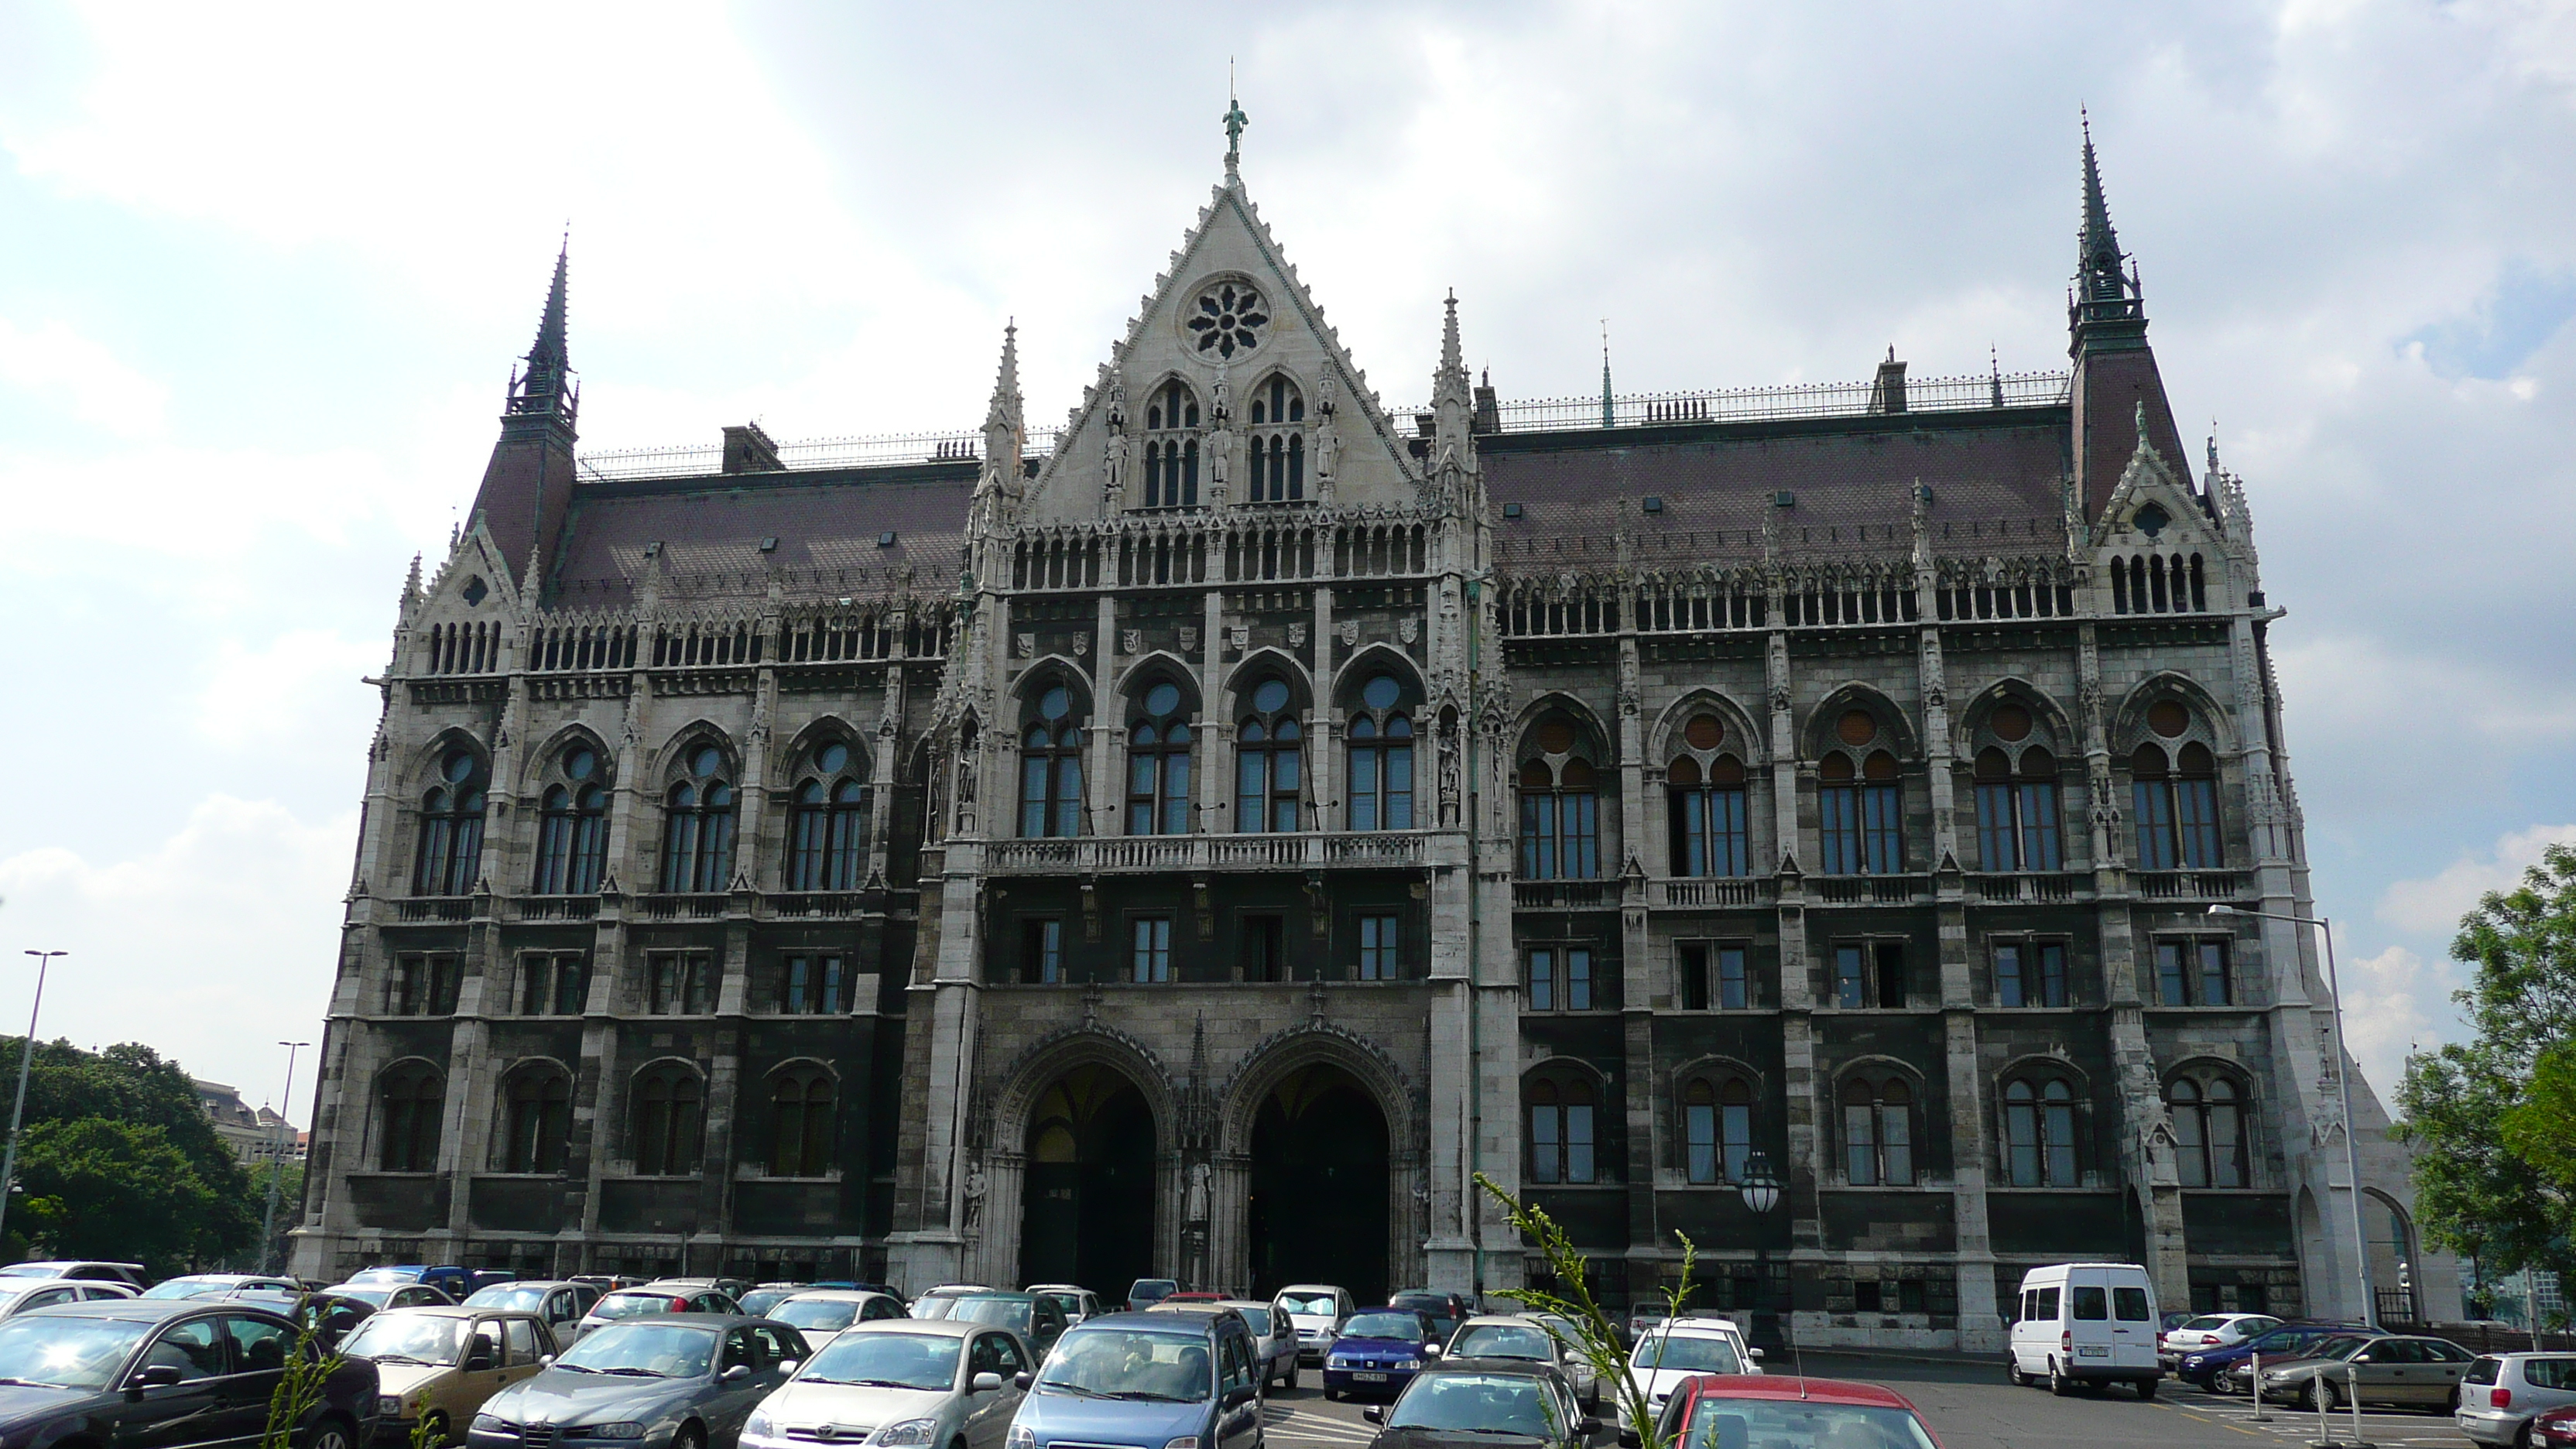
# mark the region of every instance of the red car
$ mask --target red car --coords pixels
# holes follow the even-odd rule
[[[1706,1375],[1687,1379],[1673,1389],[1659,1421],[1660,1431],[1675,1449],[1749,1449],[1754,1444],[1796,1443],[1847,1449],[1942,1449],[1939,1441],[1906,1397],[1878,1384],[1783,1375]],[[1621,1428],[1619,1442],[1631,1449],[1641,1441],[1633,1428]]]
[[[2576,1449],[2576,1404],[2542,1413],[2531,1420],[2527,1432],[2533,1449]]]

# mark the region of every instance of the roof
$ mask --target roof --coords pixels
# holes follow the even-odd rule
[[[1439,1360],[1424,1367],[1419,1373],[1424,1376],[1463,1371],[1490,1374],[1542,1377],[1557,1373],[1555,1365],[1541,1360],[1521,1358],[1468,1356],[1461,1358]]]
[[[1812,1400],[1834,1403],[1915,1409],[1911,1400],[1890,1388],[1872,1383],[1782,1374],[1778,1375],[1700,1375],[1684,1381],[1674,1392],[1690,1391],[1704,1398],[1771,1400]]]
[[[191,1313],[237,1312],[246,1305],[242,1300],[189,1298],[175,1299],[153,1299],[132,1297],[86,1301],[48,1306],[32,1310],[27,1317],[71,1316],[154,1323]]]
[[[964,1337],[981,1330],[996,1329],[1000,1326],[969,1320],[937,1319],[887,1318],[853,1323],[844,1333],[910,1332],[938,1336]]]

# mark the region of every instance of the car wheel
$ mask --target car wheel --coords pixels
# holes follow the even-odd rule
[[[2455,1384],[2448,1391],[2445,1401],[2436,1412],[2441,1415],[2448,1416],[2456,1413],[2461,1403],[2461,1389]]]
[[[683,1425],[676,1433],[672,1441],[671,1449],[706,1449],[706,1437],[704,1429],[695,1423]]]
[[[2050,1394],[2062,1397],[2072,1395],[2075,1383],[2065,1375],[2059,1362],[2051,1358],[2048,1368],[2047,1385]]]
[[[427,1443],[434,1446],[445,1446],[451,1443],[450,1432],[447,1417],[443,1412],[432,1411],[424,1415],[424,1430]]]
[[[2007,1377],[2010,1384],[2017,1388],[2029,1387],[2032,1379],[2020,1367],[2017,1355],[2007,1352]]]
[[[2531,1421],[2527,1418],[2517,1430],[2512,1443],[2512,1449],[2532,1449],[2532,1434]]]
[[[327,1417],[317,1421],[306,1440],[303,1449],[354,1449],[354,1437],[345,1422],[335,1417]]]
[[[2155,1379],[2145,1379],[2137,1382],[2136,1387],[2138,1397],[2142,1400],[2152,1400],[2158,1395],[2159,1381]]]
[[[1298,1390],[1300,1377],[1300,1366],[1293,1358],[1288,1365],[1285,1377],[1285,1388],[1292,1393]]]

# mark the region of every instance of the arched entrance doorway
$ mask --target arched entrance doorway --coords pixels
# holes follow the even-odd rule
[[[1265,1297],[1289,1283],[1318,1282],[1345,1285],[1364,1302],[1382,1302],[1391,1285],[1387,1281],[1389,1155],[1387,1123],[1378,1103],[1358,1081],[1337,1067],[1318,1064],[1297,1070],[1278,1085],[1260,1107],[1253,1126],[1247,1226],[1254,1294]]]
[[[1077,1283],[1110,1298],[1121,1298],[1134,1279],[1151,1275],[1153,1255],[1155,1131],[1150,1107],[1131,1081],[1111,1068],[1088,1064],[1072,1069],[1041,1095],[1029,1123],[1023,1205],[1021,1282]]]

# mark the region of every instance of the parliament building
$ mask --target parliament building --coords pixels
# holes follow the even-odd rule
[[[1009,335],[979,432],[793,445],[729,426],[720,447],[578,454],[562,259],[472,508],[442,561],[402,586],[343,929],[294,1271],[327,1280],[369,1262],[933,1283],[1076,1281],[1110,1296],[1147,1274],[1261,1294],[1293,1280],[1490,1292],[1544,1273],[1475,1179],[1540,1203],[1570,1230],[1613,1305],[1669,1282],[1696,1243],[1703,1305],[1792,1314],[1799,1341],[1991,1348],[2023,1271],[2072,1258],[2146,1263],[2167,1307],[2356,1314],[2365,1273],[2388,1317],[2456,1316],[2457,1268],[2418,1251],[2403,1149],[2338,1044],[2305,858],[2246,484],[2181,438],[2087,138],[2065,372],[1913,378],[1892,352],[1865,382],[1623,397],[1510,402],[1463,364],[1461,304],[1425,299],[1442,344],[1425,406],[1384,406],[1255,207],[1235,159],[1059,427],[1029,425]]]

